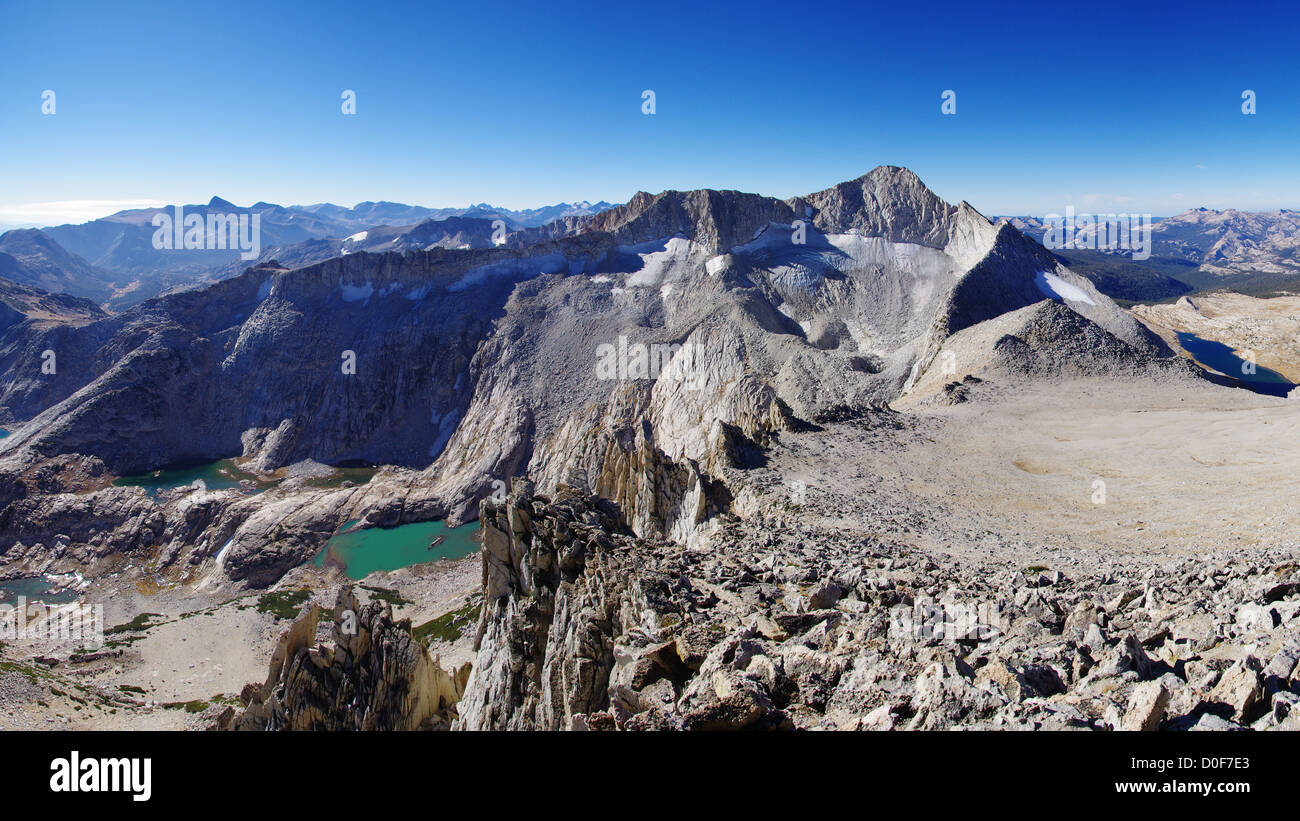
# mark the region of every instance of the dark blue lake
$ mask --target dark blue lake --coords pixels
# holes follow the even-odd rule
[[[1275,371],[1256,365],[1252,374],[1242,371],[1246,361],[1236,355],[1231,347],[1221,343],[1204,339],[1190,333],[1178,332],[1177,338],[1181,346],[1201,364],[1237,380],[1246,388],[1267,395],[1285,397],[1296,385]]]

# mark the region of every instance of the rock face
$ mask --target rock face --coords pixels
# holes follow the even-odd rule
[[[938,729],[953,728],[1140,730],[1206,728],[1295,729],[1300,680],[1294,631],[1300,627],[1300,587],[1278,587],[1276,578],[1297,573],[1292,562],[1269,567],[1215,558],[1173,561],[1135,574],[1122,563],[1102,567],[1095,577],[1068,578],[1056,571],[980,568],[887,545],[855,544],[806,524],[763,532],[751,523],[733,522],[706,552],[630,536],[610,504],[565,488],[550,501],[519,484],[504,503],[484,502],[482,512],[484,593],[477,657],[454,727],[465,729]],[[1269,613],[1236,616],[1242,600]],[[1207,610],[1206,587],[1219,590]]]
[[[517,496],[501,507],[485,500],[480,515],[484,531],[483,564],[484,613],[479,628],[477,665],[485,665],[484,675],[472,676],[456,727],[467,729],[569,729],[573,716],[600,710],[608,698],[610,674],[615,664],[613,638],[640,621],[640,612],[623,612],[624,600],[646,603],[644,588],[633,576],[626,552],[603,550],[601,543],[612,546],[623,537],[609,505],[589,505],[573,494],[549,508]]]
[[[395,259],[376,270],[360,257],[344,257],[298,273],[259,268],[205,290],[166,297],[114,318],[76,329],[63,327],[0,343],[0,357],[17,378],[5,388],[4,402],[17,416],[43,409],[7,446],[25,446],[44,455],[72,452],[96,455],[115,473],[135,473],[178,462],[226,457],[243,452],[246,431],[276,431],[274,467],[303,459],[427,465],[451,431],[444,420],[462,414],[465,372],[476,345],[490,327],[492,285],[455,299],[467,310],[447,311],[444,303],[457,276],[428,277],[428,261]],[[40,351],[55,350],[60,368],[53,379],[42,379]]]
[[[640,191],[625,204],[598,214],[582,227],[586,230],[608,233],[623,245],[636,245],[672,237],[684,237],[711,254],[720,253],[750,240],[769,223],[788,223],[795,217],[791,205],[771,198],[734,191],[697,190],[688,192],[670,191],[655,195]]]
[[[882,166],[855,180],[838,184],[829,189],[789,201],[792,207],[800,216],[811,214],[819,231],[831,234],[857,233],[880,237],[894,243],[909,243],[932,248],[945,248],[969,227],[961,223],[975,211],[968,205],[951,206],[929,191],[917,176],[907,169],[891,166]]]
[[[221,728],[244,730],[393,730],[446,729],[455,714],[469,674],[468,665],[453,672],[444,671],[412,636],[409,621],[394,622],[388,604],[374,601],[362,609],[350,588],[342,588],[334,610],[333,647],[311,647],[317,631],[318,608],[313,603],[282,638],[272,658],[266,683],[246,688],[245,709],[237,715],[226,715]]]

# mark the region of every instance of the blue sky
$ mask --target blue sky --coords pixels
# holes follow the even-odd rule
[[[577,199],[623,201],[640,189],[733,188],[784,197],[815,191],[883,164],[906,165],[948,201],[966,199],[986,214],[1042,214],[1065,209],[1173,214],[1191,206],[1300,209],[1300,13],[1282,5],[1030,4],[1002,11],[993,4],[747,3],[282,3],[8,3],[0,45],[0,223],[78,221],[126,202],[198,202],[216,194],[239,204],[392,200],[441,207],[484,201],[514,209]],[[1257,92],[1257,115],[1241,114],[1242,90]],[[957,114],[940,114],[943,90],[957,92]],[[356,116],[340,113],[345,88],[357,92]],[[640,113],[644,89],[656,91],[656,114]],[[56,114],[41,114],[41,93],[56,91]]]

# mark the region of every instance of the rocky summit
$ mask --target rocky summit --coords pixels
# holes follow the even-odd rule
[[[828,189],[784,200],[731,190],[640,192],[623,204],[560,208],[546,224],[469,213],[333,238],[310,237],[208,285],[153,297],[116,314],[21,283],[0,291],[0,547],[0,580],[111,597],[113,659],[6,643],[2,652],[25,664],[38,656],[90,688],[133,687],[144,668],[180,670],[176,638],[195,636],[209,674],[167,678],[96,726],[153,715],[162,703],[196,704],[194,725],[239,729],[1265,729],[1297,727],[1300,519],[1278,502],[1300,450],[1294,401],[1253,392],[1177,353],[1160,311],[1127,311],[1010,222],[993,223],[968,203],[947,204],[904,167],[882,167]],[[436,521],[475,529],[478,551],[466,558],[433,539],[412,562],[354,579],[333,548],[338,535]],[[4,698],[48,705],[48,692],[23,688]]]

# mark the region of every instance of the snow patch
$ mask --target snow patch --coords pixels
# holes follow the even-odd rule
[[[530,279],[541,275],[558,273],[567,270],[568,262],[562,254],[551,254],[491,264],[470,269],[454,283],[447,287],[448,292],[462,291],[472,286],[480,284],[492,278],[511,277],[522,279]]]
[[[643,263],[643,267],[628,278],[627,285],[634,287],[650,287],[658,285],[675,273],[688,266],[692,243],[685,238],[674,237],[663,243],[662,250],[652,251],[647,253],[637,252]],[[627,250],[635,250],[634,246]]]
[[[1035,284],[1047,296],[1064,300],[1082,302],[1089,305],[1096,305],[1084,290],[1055,274],[1041,271],[1035,278]]]
[[[439,456],[445,447],[448,441],[456,429],[460,416],[460,410],[455,410],[443,417],[439,427],[439,431],[436,439],[429,449],[429,456],[435,458]]]
[[[362,286],[347,285],[343,281],[341,276],[338,283],[342,293],[342,299],[346,302],[352,303],[368,300],[373,294],[375,289],[373,285],[369,280]]]
[[[234,538],[232,536],[220,549],[215,557],[213,568],[204,578],[195,589],[202,590],[206,589],[214,583],[220,584],[220,578],[224,569],[226,558],[234,542]]]

